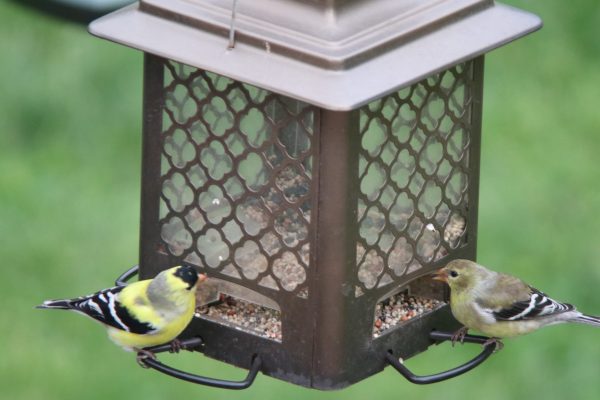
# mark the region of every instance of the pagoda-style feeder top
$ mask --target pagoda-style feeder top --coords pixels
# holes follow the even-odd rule
[[[538,16],[487,0],[229,0],[143,0],[136,4],[96,21],[90,25],[90,31],[95,35],[163,57],[251,84],[331,110],[351,110],[463,61],[474,58],[539,28],[542,24]],[[228,48],[232,26],[235,33],[235,52]]]
[[[143,0],[91,23],[91,33],[145,51],[140,276],[145,279],[177,263],[188,263],[207,273],[214,286],[199,297],[200,309],[185,334],[202,343],[203,354],[250,370],[252,380],[257,371],[300,385],[322,389],[342,388],[378,372],[390,364],[414,381],[425,383],[448,378],[471,368],[491,354],[489,346],[471,363],[432,378],[413,377],[397,359],[414,356],[459,327],[447,308],[447,290],[427,276],[453,258],[475,259],[484,53],[540,28],[541,21],[534,15],[487,0]]]

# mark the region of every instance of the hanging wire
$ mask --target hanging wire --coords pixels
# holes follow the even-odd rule
[[[233,0],[233,4],[232,8],[231,19],[229,34],[229,38],[228,49],[230,50],[234,48],[235,46],[235,22],[236,14],[237,0]]]

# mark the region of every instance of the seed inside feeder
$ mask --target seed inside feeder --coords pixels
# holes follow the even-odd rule
[[[373,338],[376,338],[386,331],[406,321],[436,309],[445,303],[438,300],[419,297],[408,295],[408,292],[402,292],[391,297],[376,305],[375,320],[373,330]]]
[[[412,319],[433,311],[441,307],[446,304],[443,300],[445,297],[445,289],[443,285],[433,281],[428,277],[424,277],[413,281],[407,289],[398,293],[392,295],[379,302],[376,306],[375,311],[375,315],[372,334],[373,338],[377,338],[393,328]]]
[[[282,338],[281,323],[281,315],[280,311],[249,302],[241,299],[226,295],[221,294],[218,301],[211,304],[201,306],[197,308],[195,316],[204,319],[211,321],[269,339],[281,342]]]

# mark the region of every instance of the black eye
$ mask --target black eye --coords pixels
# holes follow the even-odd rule
[[[451,270],[449,273],[450,276],[454,278],[458,276],[458,274],[455,270]]]

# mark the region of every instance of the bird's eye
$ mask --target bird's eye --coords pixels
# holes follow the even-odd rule
[[[458,274],[455,270],[451,270],[449,273],[450,276],[454,278],[458,276]]]

